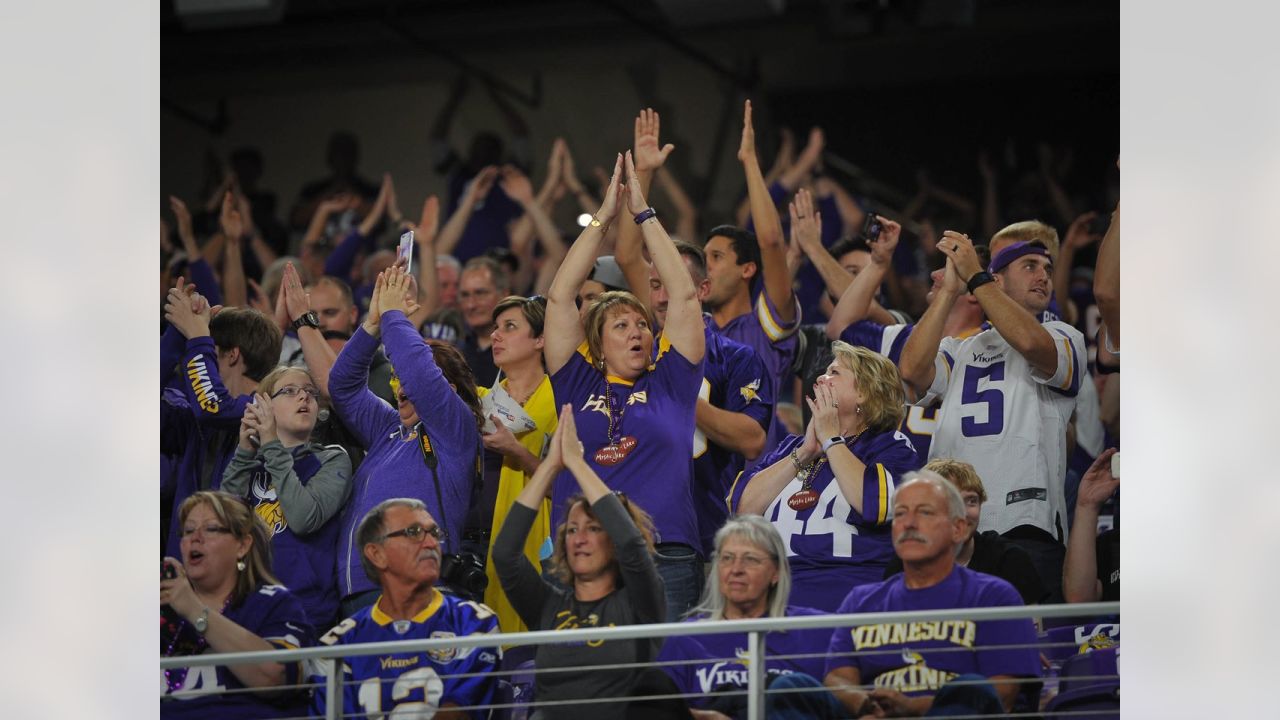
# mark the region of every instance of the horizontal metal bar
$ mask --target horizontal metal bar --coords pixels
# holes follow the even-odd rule
[[[264,662],[287,662],[332,657],[355,657],[386,653],[418,652],[446,648],[556,644],[590,640],[619,640],[683,635],[690,636],[729,633],[846,627],[887,623],[962,620],[983,621],[1028,618],[1093,617],[1119,614],[1120,604],[1117,602],[948,609],[947,610],[826,615],[738,620],[644,624],[604,628],[586,628],[558,631],[536,631],[520,633],[493,633],[442,639],[419,639],[359,644],[159,658],[161,670],[199,665],[223,665]]]

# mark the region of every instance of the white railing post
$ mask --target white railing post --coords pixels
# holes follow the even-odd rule
[[[763,631],[753,631],[748,634],[748,720],[762,720],[765,716],[764,696],[765,684],[765,647]]]
[[[342,691],[341,676],[342,657],[335,657],[322,659],[318,662],[328,664],[326,679],[326,701],[325,714],[326,720],[338,720],[345,705],[345,698]]]

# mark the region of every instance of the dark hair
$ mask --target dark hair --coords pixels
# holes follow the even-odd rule
[[[457,393],[472,412],[478,429],[484,425],[484,417],[476,387],[474,374],[459,350],[451,344],[442,340],[426,339],[426,343],[432,350],[435,362],[442,372],[447,382],[453,385]]]
[[[756,236],[750,231],[731,225],[724,224],[714,227],[709,231],[703,244],[717,236],[723,236],[730,239],[737,258],[736,265],[743,265],[749,262],[755,262],[759,271],[761,263],[761,253]]]
[[[705,253],[701,248],[691,243],[680,240],[673,240],[674,245],[679,254],[691,259],[695,276],[692,278],[695,285],[707,277]]]
[[[871,253],[871,249],[865,239],[859,236],[841,238],[830,246],[829,251],[830,255],[837,260],[842,256],[851,252],[859,251]]]
[[[491,258],[502,264],[511,276],[518,272],[520,263],[519,259],[512,251],[505,247],[495,246],[487,249],[481,256]]]
[[[224,352],[239,347],[245,366],[244,375],[255,381],[259,381],[276,366],[280,358],[283,335],[279,326],[256,309],[243,307],[229,307],[220,311],[210,320],[210,334],[217,348]]]

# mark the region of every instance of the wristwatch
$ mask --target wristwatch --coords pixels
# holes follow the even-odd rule
[[[319,329],[320,325],[318,317],[314,311],[308,310],[291,323],[291,327],[295,332],[304,326]]]
[[[207,606],[202,608],[201,615],[192,622],[195,631],[203,635],[208,630],[208,619],[210,611]]]
[[[839,436],[834,436],[822,442],[822,450],[824,454],[832,447],[838,444],[841,445],[845,444],[847,438],[837,435]]]
[[[966,283],[967,289],[970,293],[974,293],[977,288],[988,283],[994,282],[994,278],[990,272],[984,271],[980,271],[972,276]]]

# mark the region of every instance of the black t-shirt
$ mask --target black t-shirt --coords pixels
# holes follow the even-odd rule
[[[493,361],[492,348],[480,349],[474,335],[469,333],[460,346],[465,360],[473,373],[475,381],[478,386],[491,386],[496,378],[499,371]]]
[[[1101,602],[1120,601],[1120,534],[1118,528],[1114,528],[1099,535],[1096,540],[1096,559],[1097,577],[1102,586]]]
[[[1026,605],[1041,604],[1047,600],[1047,593],[1027,551],[1002,537],[993,530],[977,534],[973,554],[967,566],[971,570],[988,574],[1006,580],[1018,591]],[[895,555],[890,560],[884,574],[885,580],[903,571],[903,565],[901,559]]]

